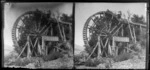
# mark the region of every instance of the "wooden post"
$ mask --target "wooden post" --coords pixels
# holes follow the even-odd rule
[[[100,58],[101,53],[101,49],[100,40],[100,34],[98,37],[98,43],[97,41],[98,45],[98,54],[97,58]]]
[[[135,43],[136,43],[136,37],[135,32],[135,28],[133,26],[133,31]]]
[[[118,45],[117,47],[115,42],[116,49],[115,47],[116,51],[116,55],[114,56],[118,56]]]
[[[45,42],[42,36],[42,51],[43,49],[42,54],[46,55],[45,52]]]
[[[115,51],[115,47],[114,36],[112,40],[112,44],[113,56],[114,56]]]
[[[121,35],[124,36],[124,31],[122,26],[122,28]]]
[[[129,52],[128,48],[130,48],[128,42],[127,45],[126,52],[128,53]]]
[[[142,26],[140,24],[140,34],[142,31]]]
[[[101,39],[100,42],[103,48],[104,48],[104,45]]]
[[[27,53],[27,58],[31,57],[31,52],[30,45],[30,41],[29,43],[30,38],[31,37],[27,36],[27,44],[28,48]]]
[[[131,36],[132,41],[133,40],[133,36],[131,28],[129,21],[128,20],[128,25]]]
[[[50,35],[53,36],[53,28],[51,23],[51,26]]]
[[[105,48],[108,42],[109,38],[108,37],[105,43],[104,48]]]
[[[114,37],[113,38],[113,44],[112,48],[114,52],[113,55],[116,56],[117,56],[117,48]]]
[[[38,42],[38,51],[40,54],[41,56],[42,52],[41,45],[39,44],[39,40]]]
[[[63,38],[66,43],[66,37],[63,25],[62,28],[62,32],[64,37]]]
[[[109,55],[112,55],[112,50],[110,44],[110,42],[108,42],[108,51]]]

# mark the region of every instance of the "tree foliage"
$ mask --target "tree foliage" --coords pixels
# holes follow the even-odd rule
[[[133,17],[131,19],[132,22],[139,23],[143,24],[144,22],[144,17],[142,16],[136,15],[138,14],[133,14]]]

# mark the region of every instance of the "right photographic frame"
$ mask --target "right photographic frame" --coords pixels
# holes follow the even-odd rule
[[[148,60],[146,56],[149,54],[145,51],[148,51],[149,46],[148,42],[149,36],[149,19],[147,8],[147,3],[75,3],[75,26],[74,55],[74,65],[76,69],[145,69],[147,65],[148,62],[145,60]]]

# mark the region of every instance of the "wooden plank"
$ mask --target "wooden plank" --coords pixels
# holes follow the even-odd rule
[[[123,42],[129,42],[129,38],[127,37],[120,37],[114,36],[113,39],[114,41]]]
[[[59,41],[59,40],[58,36],[42,36],[42,39],[45,41]]]
[[[59,41],[59,38],[56,36],[42,36],[42,50],[45,50],[41,53],[44,53],[44,55],[47,55],[47,46],[45,46],[45,41]]]

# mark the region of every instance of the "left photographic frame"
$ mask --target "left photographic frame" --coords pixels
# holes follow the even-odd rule
[[[40,68],[59,69],[72,69],[73,67],[73,17],[73,3],[66,2],[61,3],[57,2],[47,2],[45,3],[41,2],[33,3],[27,2],[22,3],[16,2],[18,3],[12,2],[5,2],[4,4],[3,17],[4,21],[3,26],[4,24],[3,39],[3,52],[4,56],[3,57],[4,61],[3,66],[6,67],[13,67],[18,68],[16,67],[29,68]]]

